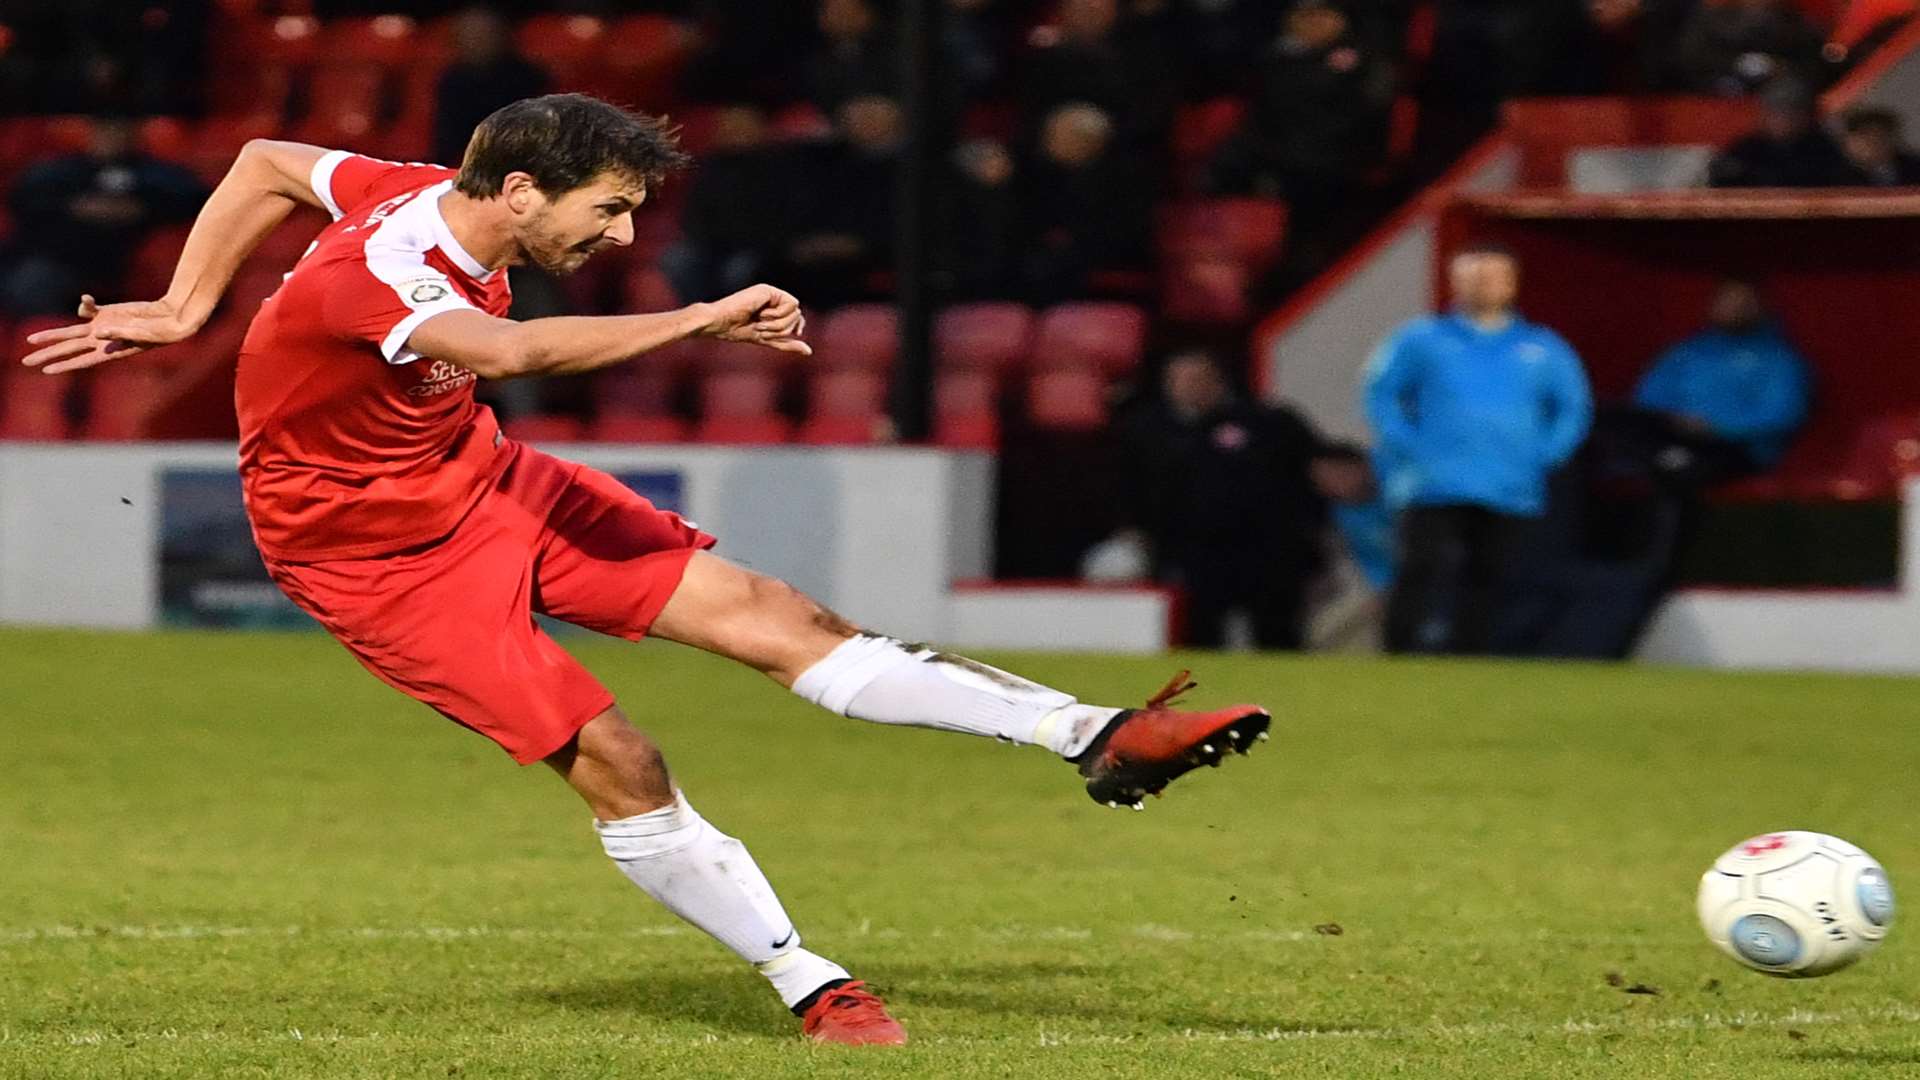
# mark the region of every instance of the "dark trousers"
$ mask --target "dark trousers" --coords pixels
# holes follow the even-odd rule
[[[1399,525],[1399,570],[1388,603],[1385,632],[1386,648],[1395,653],[1479,653],[1488,652],[1506,563],[1521,519],[1473,505],[1412,507],[1401,514]]]
[[[1185,588],[1185,602],[1183,644],[1199,648],[1219,648],[1226,645],[1226,625],[1230,614],[1243,610],[1251,621],[1254,642],[1260,649],[1295,650],[1302,648],[1305,581],[1310,571],[1262,559],[1249,559],[1244,552],[1210,551],[1190,555],[1167,567]]]

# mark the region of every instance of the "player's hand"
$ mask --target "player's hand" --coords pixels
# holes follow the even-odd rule
[[[167,300],[129,302],[101,305],[90,295],[83,296],[76,313],[82,321],[73,325],[41,331],[28,337],[27,343],[39,347],[21,360],[28,367],[41,367],[46,374],[57,374],[92,367],[110,360],[125,358],[154,347],[177,342],[191,336],[198,328]]]
[[[702,333],[722,340],[749,343],[804,356],[812,355],[811,347],[800,338],[806,327],[797,298],[771,285],[754,285],[707,305],[708,322]]]

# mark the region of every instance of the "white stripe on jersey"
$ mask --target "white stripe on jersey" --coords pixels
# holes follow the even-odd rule
[[[478,309],[460,294],[446,275],[425,261],[426,253],[438,246],[464,270],[488,273],[451,236],[439,214],[437,201],[453,187],[451,179],[428,187],[374,225],[363,246],[367,270],[390,287],[411,313],[396,324],[381,343],[381,352],[390,364],[405,365],[421,358],[419,353],[405,347],[408,337],[425,319],[449,311]]]

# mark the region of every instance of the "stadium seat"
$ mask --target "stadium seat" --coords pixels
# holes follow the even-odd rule
[[[1239,98],[1223,97],[1185,106],[1180,109],[1172,131],[1172,150],[1176,173],[1182,185],[1191,190],[1197,190],[1207,167],[1222,145],[1241,127],[1246,111],[1246,103]]]
[[[174,270],[184,247],[191,226],[174,226],[154,230],[134,250],[121,288],[128,299],[153,299],[163,296],[170,286]]]
[[[320,31],[321,51],[327,57],[337,60],[347,58],[388,68],[399,69],[431,59],[443,59],[430,53],[435,45],[416,20],[402,13],[369,16],[339,17],[328,20]]]
[[[753,344],[705,339],[696,339],[689,342],[693,367],[705,373],[736,372],[762,373],[777,376],[794,368],[798,355]]]
[[[1920,472],[1920,414],[1908,412],[1871,417],[1856,432],[1836,470],[1829,475],[1822,476],[1811,491],[1802,486],[1801,495],[1852,501],[1893,500],[1899,497],[1901,481]]]
[[[1106,381],[1092,370],[1070,368],[1037,372],[1027,385],[1027,416],[1036,428],[1058,431],[1092,431],[1103,427],[1107,422]]]
[[[940,312],[934,325],[934,346],[937,367],[1001,371],[1017,366],[1025,360],[1032,344],[1035,321],[1032,311],[1024,305],[1010,302],[983,302],[951,306]]]
[[[764,370],[722,370],[708,376],[701,385],[702,417],[695,431],[696,440],[707,442],[745,444],[784,443],[791,437],[791,423],[777,411],[778,379]]]
[[[870,371],[843,370],[825,372],[813,378],[809,386],[808,416],[797,434],[797,441],[817,445],[857,445],[880,441],[889,428],[885,407],[887,384],[884,376]]]
[[[262,113],[246,113],[238,115],[208,117],[194,126],[186,155],[180,160],[206,184],[215,185],[226,175],[243,146],[251,139],[271,137],[278,133],[278,117]]]
[[[518,441],[534,443],[577,442],[585,438],[585,424],[575,417],[556,415],[531,415],[517,417],[505,423],[503,427],[507,434]]]
[[[142,120],[136,130],[136,144],[140,151],[154,157],[177,162],[186,160],[192,151],[193,133],[188,124],[178,117],[156,116]]]
[[[1241,264],[1221,259],[1182,259],[1169,261],[1163,268],[1160,312],[1163,317],[1178,322],[1221,325],[1241,323],[1252,317],[1248,296],[1248,272]]]
[[[164,373],[144,359],[130,363],[109,364],[88,372],[82,379],[81,391],[86,403],[85,420],[81,428],[81,438],[98,441],[133,440],[146,437],[149,420],[161,409],[167,380]]]
[[[661,109],[673,103],[678,78],[687,53],[690,32],[672,18],[659,14],[634,14],[620,19],[613,24],[607,36],[605,87],[616,99],[650,109]]]
[[[1286,234],[1287,205],[1277,200],[1253,198],[1225,198],[1187,202],[1164,207],[1159,214],[1158,245],[1163,259],[1222,258],[1237,262],[1255,271],[1268,267],[1278,258]]]
[[[4,337],[9,363],[0,369],[0,440],[63,440],[71,436],[67,407],[73,380],[64,377],[50,376],[17,365],[18,358],[33,350],[24,340],[35,331],[66,325],[68,320],[52,318],[26,319]]]
[[[933,441],[938,445],[951,448],[992,449],[998,447],[1000,432],[995,376],[984,371],[963,369],[943,372],[936,376],[933,407]]]
[[[894,306],[885,304],[856,304],[842,307],[827,314],[809,335],[815,352],[809,367],[887,371],[894,366],[898,352],[898,311]]]
[[[682,301],[669,279],[658,267],[642,264],[627,269],[621,280],[621,297],[625,311],[638,313],[667,311],[681,307]]]
[[[832,120],[816,106],[805,102],[799,102],[781,109],[770,120],[768,130],[773,139],[785,141],[808,141],[830,138],[833,134]]]
[[[1144,311],[1130,304],[1097,302],[1059,304],[1041,314],[1030,363],[1037,368],[1088,367],[1114,376],[1137,367],[1145,350],[1147,319]]]
[[[377,64],[355,60],[343,61],[330,60],[315,67],[307,78],[307,114],[295,131],[296,138],[320,145],[368,146],[378,128],[384,123],[386,111],[386,69]]]
[[[532,16],[521,23],[515,36],[521,53],[547,69],[559,90],[593,90],[596,77],[601,73],[607,35],[607,24],[600,18],[588,15],[555,13]]]
[[[612,413],[600,416],[589,428],[589,439],[595,442],[626,443],[675,443],[687,440],[689,424],[678,416]]]
[[[656,354],[649,354],[631,363],[618,366],[600,374],[593,381],[593,397],[596,409],[601,415],[617,414],[626,415],[667,416],[673,414],[679,374],[674,365],[658,363]]]

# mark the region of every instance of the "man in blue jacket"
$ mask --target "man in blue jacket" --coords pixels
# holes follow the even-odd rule
[[[1666,471],[1685,471],[1706,484],[1773,467],[1807,414],[1809,393],[1806,363],[1773,322],[1766,319],[1756,287],[1747,281],[1730,280],[1721,284],[1712,300],[1708,328],[1675,344],[1657,360],[1636,389],[1635,404],[1665,426],[1672,444],[1657,465]]]
[[[1588,384],[1578,356],[1561,337],[1516,315],[1519,263],[1507,250],[1483,247],[1462,251],[1449,265],[1454,311],[1413,321],[1392,334],[1373,358],[1365,385],[1365,410],[1376,437],[1375,460],[1387,505],[1399,513],[1400,569],[1388,604],[1386,647],[1395,652],[1478,652],[1486,649],[1509,538],[1521,520],[1544,514],[1548,474],[1572,454],[1587,434],[1593,412]]]

